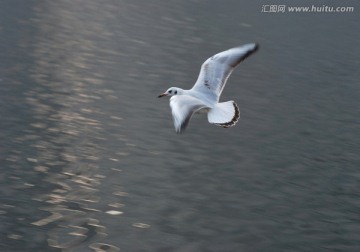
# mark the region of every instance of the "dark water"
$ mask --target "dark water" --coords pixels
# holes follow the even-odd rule
[[[360,52],[359,3],[355,1],[331,1],[333,6],[355,6],[355,13],[260,13],[263,4],[278,4],[279,1],[201,1],[63,0],[55,1],[33,0],[10,0],[0,2],[0,186],[0,251],[278,251],[360,251],[360,127],[359,110]],[[258,53],[244,62],[232,75],[222,97],[223,101],[233,99],[239,104],[242,117],[236,128],[224,129],[210,125],[204,116],[194,116],[186,133],[180,136],[174,132],[167,100],[155,98],[170,86],[191,87],[196,79],[201,63],[208,57],[222,50],[253,41],[260,42],[261,48]],[[320,1],[290,1],[295,5],[315,4],[322,5],[330,2]]]

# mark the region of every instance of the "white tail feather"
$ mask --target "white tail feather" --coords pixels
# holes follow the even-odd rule
[[[209,123],[215,124],[219,126],[221,126],[225,128],[233,126],[236,124],[240,117],[240,111],[237,105],[234,101],[226,101],[228,102],[224,102],[216,104],[213,108],[209,110],[208,115],[208,119]]]

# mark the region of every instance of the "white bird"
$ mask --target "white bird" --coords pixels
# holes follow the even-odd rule
[[[219,53],[209,58],[203,63],[197,80],[195,84],[190,90],[186,90],[176,87],[172,87],[158,96],[159,98],[165,96],[171,96],[170,103],[174,125],[177,133],[182,133],[186,128],[193,114],[202,111],[207,112],[208,121],[213,124],[227,128],[235,125],[240,117],[240,110],[235,101],[219,102],[219,99],[227,80],[235,67],[250,55],[258,50],[259,45],[252,43],[230,49]]]

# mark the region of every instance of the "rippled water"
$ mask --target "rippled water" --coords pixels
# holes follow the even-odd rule
[[[359,4],[354,1],[334,1],[334,5],[355,6],[355,13],[325,14],[261,13],[261,7],[269,1],[257,1],[245,4],[240,1],[171,1],[61,0],[57,1],[18,0],[0,2],[0,165],[0,251],[360,251],[360,236],[359,79]],[[157,99],[157,95],[171,86],[190,88],[196,79],[201,63],[213,53],[254,40],[262,45],[258,53],[245,61],[232,75],[222,97],[223,101],[236,100],[240,107],[242,117],[236,128],[224,129],[209,125],[205,117],[200,115],[193,118],[186,133],[180,136],[174,133],[167,99]],[[330,2],[318,0],[320,6]]]

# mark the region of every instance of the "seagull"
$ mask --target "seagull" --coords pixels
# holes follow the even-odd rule
[[[250,43],[221,52],[207,59],[202,65],[197,81],[191,89],[187,90],[176,87],[171,87],[157,97],[171,96],[170,103],[174,125],[176,133],[180,134],[184,132],[193,114],[197,112],[203,112],[207,113],[209,123],[226,128],[234,126],[240,118],[240,111],[238,105],[233,101],[219,102],[219,98],[230,75],[235,68],[245,59],[258,50],[259,45],[255,43]]]

